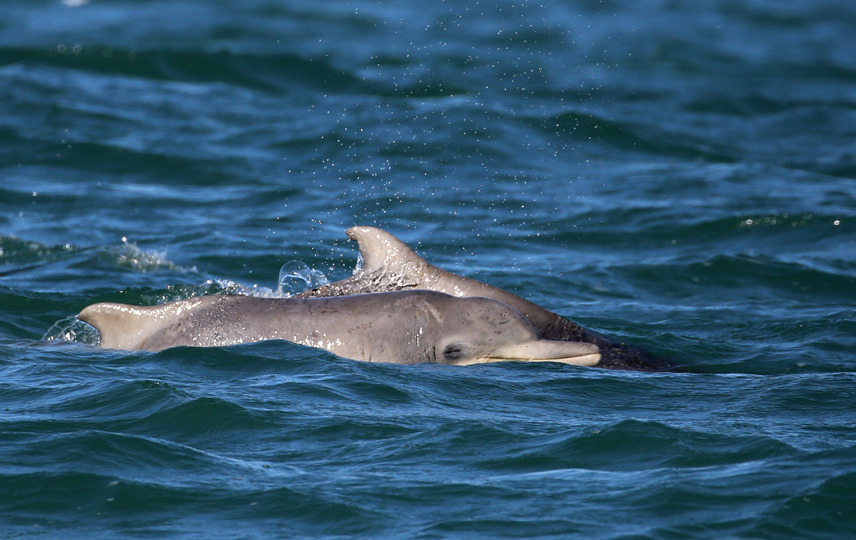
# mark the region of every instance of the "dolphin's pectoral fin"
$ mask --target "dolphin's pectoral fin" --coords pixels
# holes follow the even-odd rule
[[[481,358],[467,359],[456,363],[460,365],[506,361],[539,362],[555,362],[588,367],[596,366],[601,360],[600,352],[597,346],[589,343],[579,342],[571,342],[544,340],[538,340],[506,345]]]

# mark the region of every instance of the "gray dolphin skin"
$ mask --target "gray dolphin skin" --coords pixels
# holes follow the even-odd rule
[[[177,346],[222,346],[266,340],[279,339],[326,350],[339,356],[362,361],[410,364],[427,362],[457,365],[505,361],[547,361],[594,367],[600,360],[598,348],[592,344],[542,339],[532,325],[517,311],[504,303],[486,298],[461,298],[434,291],[412,290],[349,296],[310,298],[266,298],[218,295],[193,298],[155,306],[140,307],[114,303],[98,303],[85,308],[77,317],[99,330],[101,348],[156,351]]]
[[[669,371],[680,370],[679,366],[635,346],[613,340],[583,327],[514,294],[478,281],[450,273],[431,265],[400,240],[384,230],[372,227],[353,227],[345,231],[349,238],[357,242],[363,263],[361,268],[352,277],[297,295],[303,297],[327,297],[417,289],[441,292],[457,297],[485,297],[503,302],[521,313],[532,325],[542,338],[554,341],[583,342],[597,345],[601,354],[601,360],[597,367],[641,371]]]

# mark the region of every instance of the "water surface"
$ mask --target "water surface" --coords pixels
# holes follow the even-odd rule
[[[0,531],[4,537],[173,538],[365,537],[850,538],[856,528],[856,154],[856,9],[848,2],[700,1],[685,6],[670,2],[312,2],[12,1],[0,7],[0,485]],[[301,260],[333,281],[351,274],[357,256],[343,229],[356,224],[384,227],[440,267],[499,286],[594,329],[682,361],[692,373],[639,374],[550,364],[497,364],[465,368],[363,364],[287,343],[272,342],[217,349],[174,349],[155,354],[105,351],[56,339],[80,308],[104,300],[146,305],[213,292],[270,293],[285,262]]]

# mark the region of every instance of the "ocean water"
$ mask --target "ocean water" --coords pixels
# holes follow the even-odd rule
[[[548,2],[7,0],[0,4],[0,535],[4,538],[853,538],[856,531],[856,9],[851,1],[669,0]],[[368,364],[283,342],[147,353],[95,349],[72,316],[99,300],[152,304],[213,292],[271,294],[284,264],[299,260],[332,281],[350,275],[358,259],[343,230],[352,225],[382,226],[442,268],[505,288],[597,331],[677,360],[686,373],[637,373],[553,364],[508,363],[467,367]]]

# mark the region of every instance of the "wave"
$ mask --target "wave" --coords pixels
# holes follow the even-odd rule
[[[609,119],[596,113],[576,111],[568,111],[543,119],[528,120],[527,124],[552,135],[566,144],[578,145],[583,143],[630,152],[643,156],[652,154],[684,159],[729,163],[737,162],[737,156],[725,146],[716,147],[709,138],[703,139],[688,133],[669,132],[662,127],[636,121]]]
[[[154,49],[142,51],[92,46],[59,47],[49,49],[0,47],[0,68],[13,65],[40,66],[127,77],[200,83],[218,82],[269,92],[279,92],[297,85],[304,85],[317,90],[361,89],[365,85],[360,79],[334,67],[324,58],[306,59],[296,55],[255,55],[222,51],[214,53],[197,51],[158,50]]]
[[[0,506],[5,514],[21,516],[42,515],[50,508],[52,516],[48,521],[53,529],[75,526],[86,530],[88,526],[79,524],[80,512],[108,516],[107,523],[101,522],[99,528],[107,525],[128,533],[138,532],[180,535],[220,522],[228,529],[235,519],[276,519],[281,522],[287,520],[307,533],[313,529],[330,533],[352,528],[365,529],[372,519],[355,505],[338,501],[332,494],[326,495],[305,487],[296,489],[284,486],[263,485],[257,488],[235,479],[231,486],[202,480],[195,482],[196,488],[170,485],[161,473],[155,478],[130,479],[89,472],[70,471],[54,473],[39,472],[3,475],[0,490],[4,497]],[[174,513],[176,508],[182,508],[193,517],[178,520]]]
[[[49,49],[0,47],[0,69],[22,65],[30,69],[39,66],[54,69],[67,69],[88,73],[119,77],[130,77],[156,81],[173,81],[187,83],[219,83],[274,94],[298,90],[324,91],[332,93],[369,94],[378,96],[426,99],[466,94],[471,92],[449,79],[415,77],[402,84],[390,84],[385,77],[370,77],[338,68],[322,56],[308,57],[292,54],[259,54],[231,52],[224,50],[214,52],[187,50],[160,49],[134,50],[93,46],[80,46],[68,47],[62,45]],[[381,65],[384,59],[377,59]]]
[[[854,464],[847,431],[853,375],[821,374],[764,376],[616,373],[563,366],[499,365],[462,369],[432,366],[394,366],[346,361],[310,349],[278,343],[261,343],[221,349],[178,348],[154,354],[99,351],[62,356],[54,349],[10,364],[4,353],[4,458],[0,473],[0,508],[5,520],[81,531],[81,516],[102,513],[96,526],[130,534],[170,531],[175,536],[237,523],[246,531],[286,530],[307,535],[349,533],[382,536],[392,528],[402,535],[516,530],[529,538],[554,532],[620,535],[622,524],[605,525],[599,516],[620,504],[639,531],[688,533],[688,515],[697,526],[735,536],[787,526],[796,532],[839,529],[850,514],[831,522],[834,512],[848,510]],[[789,520],[784,507],[798,503],[800,519],[821,521],[810,525]],[[805,418],[823,418],[822,425],[806,429]],[[573,516],[555,500],[574,500]],[[735,506],[750,517],[733,520]]]
[[[566,433],[535,438],[523,446],[519,444],[508,449],[502,458],[483,461],[480,465],[491,470],[506,470],[535,472],[568,469],[589,469],[601,471],[639,471],[693,469],[704,467],[725,467],[742,463],[763,462],[769,459],[795,454],[792,448],[771,437],[722,435],[717,433],[701,432],[655,423],[623,420],[610,425],[589,427],[577,433]],[[623,457],[628,447],[634,448],[634,458],[630,462]]]
[[[776,537],[788,536],[796,538],[802,537],[809,531],[822,531],[830,537],[846,538],[851,532],[853,526],[852,517],[856,508],[854,501],[854,485],[856,485],[856,473],[844,472],[824,479],[819,485],[801,489],[784,500],[770,506],[760,517],[759,522],[748,529],[747,536]]]

